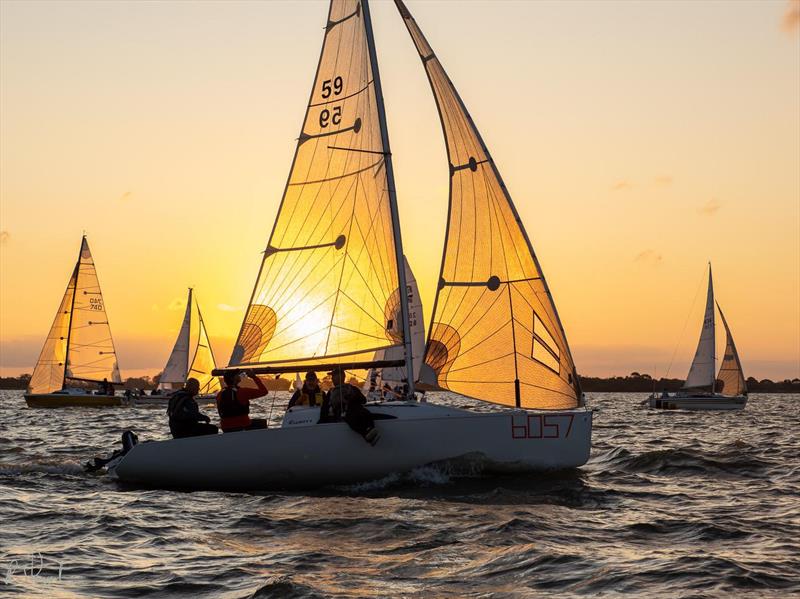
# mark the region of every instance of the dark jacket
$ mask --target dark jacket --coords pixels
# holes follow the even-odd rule
[[[366,403],[366,399],[361,390],[354,386],[346,383],[342,384],[332,388],[325,394],[320,413],[320,418],[319,422],[336,422],[341,420],[343,414],[353,410],[354,406],[361,406]]]
[[[202,420],[208,422],[209,418],[201,413],[198,405],[193,397],[186,391],[182,389],[173,393],[170,397],[166,413],[169,417],[170,425],[197,422]]]

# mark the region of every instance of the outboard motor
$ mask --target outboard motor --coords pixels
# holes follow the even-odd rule
[[[130,430],[123,431],[121,439],[122,449],[115,450],[106,458],[96,457],[86,463],[84,467],[87,472],[95,472],[104,468],[112,461],[117,460],[125,455],[134,447],[138,444],[138,436]]]

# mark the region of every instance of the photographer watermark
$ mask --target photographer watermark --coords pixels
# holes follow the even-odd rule
[[[2,581],[6,584],[13,584],[14,580],[19,578],[34,579],[38,582],[57,583],[62,581],[63,562],[51,557],[45,556],[40,552],[18,557],[7,556],[0,565],[4,571]]]

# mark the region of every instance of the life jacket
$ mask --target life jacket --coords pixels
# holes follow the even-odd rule
[[[321,390],[318,385],[313,393],[307,393],[304,386],[301,388],[300,393],[295,405],[308,406],[318,406],[322,404],[323,395]]]
[[[241,416],[245,416],[249,414],[249,402],[245,406],[237,400],[235,388],[227,387],[220,391],[217,400],[217,407],[220,418],[231,418]]]

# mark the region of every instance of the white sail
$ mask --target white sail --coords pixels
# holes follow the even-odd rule
[[[420,369],[423,362],[425,347],[425,332],[422,303],[416,279],[405,256],[404,264],[406,279],[409,325],[411,336],[411,341],[414,381],[419,381]],[[407,370],[403,367],[388,367],[381,370],[379,375],[382,383],[387,381],[391,386],[407,381]],[[374,360],[402,360],[405,353],[403,347],[395,347],[377,352]],[[369,376],[366,382],[369,383]]]
[[[183,321],[171,353],[160,378],[158,388],[167,390],[180,388],[185,382],[187,373],[189,366],[189,357],[192,311],[192,290],[189,288],[188,298]]]
[[[405,338],[399,289],[401,278],[398,260],[402,250],[399,238],[389,149],[366,1],[332,0],[319,63],[288,181],[244,320],[229,365],[276,367],[313,365],[318,369],[326,365],[370,361],[376,351],[405,345]]]
[[[28,393],[48,393],[62,389],[67,381],[100,382],[105,379],[114,383],[122,383],[110,328],[95,266],[85,235],[81,243],[79,257],[29,384]]]
[[[709,263],[707,299],[700,339],[686,380],[683,386],[684,389],[703,389],[713,392],[715,377],[715,325],[714,302],[713,284],[711,267]]]
[[[738,396],[747,394],[746,384],[741,364],[729,326],[721,309],[717,302],[717,307],[724,327],[726,332],[726,348],[717,378],[717,392],[721,394],[732,396]]]
[[[421,58],[437,104],[449,158],[450,184],[449,218],[439,284],[434,307],[421,380],[458,393],[494,403],[530,408],[570,408],[580,404],[581,393],[569,347],[550,292],[525,230],[491,156],[452,82],[415,21],[401,0],[395,1]]]

